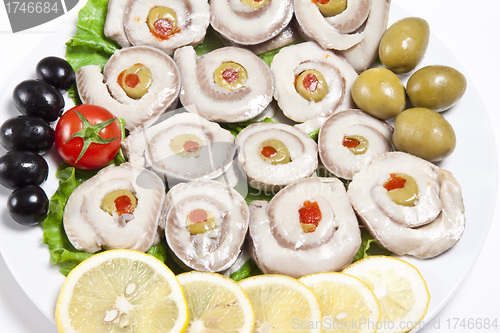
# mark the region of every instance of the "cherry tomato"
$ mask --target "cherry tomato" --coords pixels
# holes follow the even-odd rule
[[[70,165],[78,169],[91,170],[101,168],[110,162],[115,156],[119,150],[122,137],[121,128],[117,119],[106,109],[98,106],[86,104],[81,104],[67,111],[60,117],[55,130],[55,144],[56,150],[63,160]]]

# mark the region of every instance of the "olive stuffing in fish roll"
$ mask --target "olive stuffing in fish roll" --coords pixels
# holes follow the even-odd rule
[[[217,272],[229,268],[236,260],[239,254],[247,232],[249,215],[248,208],[242,196],[233,189],[217,181],[205,180],[179,184],[171,188],[167,195],[165,202],[165,210],[167,214],[165,222],[165,231],[167,243],[172,251],[182,263],[188,267],[196,270]]]
[[[372,162],[355,175],[348,189],[348,194],[355,210],[372,235],[379,241],[382,246],[399,255],[407,254],[420,258],[430,258],[438,255],[452,247],[460,238],[464,230],[465,224],[465,215],[462,194],[460,185],[451,172],[440,168],[425,160],[403,152],[388,152],[374,158]]]
[[[174,55],[174,59],[178,66],[181,74],[182,84],[180,95],[181,102],[186,109],[207,119],[220,122],[239,122],[249,120],[262,113],[272,99],[274,84],[272,74],[266,63],[252,52],[242,48],[232,47],[224,47],[198,57],[193,47],[187,46],[177,50]]]
[[[135,46],[116,51],[107,62],[102,73],[100,67],[95,65],[84,66],[76,71],[76,81],[79,95],[83,103],[97,105],[105,108],[117,117],[125,119],[125,127],[130,130],[140,127],[148,127],[157,120],[160,115],[176,102],[180,89],[180,76],[176,64],[169,56],[157,49],[147,46]]]
[[[300,179],[308,177],[316,170],[318,163],[316,142],[299,130],[290,125],[264,122],[262,123],[255,123],[247,127],[239,133],[236,139],[236,143],[239,149],[238,161],[246,173],[249,184],[257,189],[276,192],[285,186]]]
[[[250,220],[249,231],[251,242],[251,254],[261,270],[265,273],[285,274],[296,278],[313,273],[328,271],[340,271],[351,263],[361,243],[360,231],[357,219],[349,201],[344,185],[338,179],[313,177],[300,180],[286,187],[276,194],[270,202],[264,201],[254,201],[249,204],[250,210]]]
[[[387,123],[369,115],[362,111],[353,109],[339,112],[328,118],[321,128],[318,138],[319,155],[322,162],[326,169],[341,178],[348,179],[352,179],[352,176],[371,161],[374,156],[393,150],[391,137],[393,132],[392,126]]]

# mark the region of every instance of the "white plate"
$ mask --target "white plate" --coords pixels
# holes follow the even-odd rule
[[[497,187],[497,169],[493,133],[487,114],[476,89],[469,78],[467,92],[461,101],[453,108],[443,114],[452,124],[457,134],[457,149],[446,161],[441,163],[441,167],[451,170],[462,185],[467,217],[467,225],[463,237],[451,250],[436,258],[428,260],[418,260],[408,257],[404,257],[419,269],[426,280],[431,294],[431,301],[425,321],[429,322],[441,309],[452,296],[477,257],[487,235],[492,219]],[[57,296],[64,280],[57,267],[50,265],[47,246],[42,242],[42,232],[40,227],[23,227],[14,222],[8,214],[5,204],[10,191],[0,187],[0,252],[18,283],[32,301],[48,318],[52,320]],[[74,32],[74,22],[76,22],[76,11],[72,18],[67,20],[63,27],[41,44],[37,51],[27,57],[25,64],[10,81],[0,102],[0,123],[7,119],[18,115],[11,99],[11,93],[15,85],[24,79],[33,78],[36,63],[45,56],[54,55],[63,56],[65,49],[64,44]],[[436,36],[432,35],[425,59],[418,67],[433,64],[443,64],[455,67],[467,75],[464,69]],[[54,192],[57,186],[54,173],[57,166],[52,152],[48,159],[50,167],[50,177],[43,186],[49,196]],[[390,23],[410,15],[393,3],[391,8]],[[481,170],[480,175],[471,170]],[[471,110],[474,110],[474,116],[471,120]],[[482,144],[478,145],[478,139]],[[3,155],[4,150],[0,148]]]

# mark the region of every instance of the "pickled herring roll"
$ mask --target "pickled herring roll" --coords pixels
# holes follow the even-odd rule
[[[321,128],[318,137],[318,146],[320,159],[328,171],[341,178],[348,179],[352,179],[353,175],[370,162],[377,155],[393,150],[392,139],[393,127],[387,123],[369,115],[362,111],[353,109],[341,111],[328,118]]]
[[[187,45],[196,45],[203,40],[210,21],[210,11],[208,1],[203,0],[110,0],[104,30],[106,36],[116,41],[123,47],[131,45],[146,45],[155,47],[170,55],[179,47]]]
[[[189,111],[197,114],[209,120],[221,122],[237,122],[249,120],[261,114],[272,99],[274,84],[272,74],[266,63],[250,51],[235,47],[226,47],[215,50],[198,58],[193,47],[187,46],[177,50],[174,55],[174,59],[178,66],[182,77],[182,86],[180,94],[180,99],[184,107]]]
[[[117,117],[125,119],[125,127],[131,131],[139,127],[147,127],[154,123],[160,115],[176,102],[180,89],[180,76],[176,64],[169,56],[157,49],[146,46],[135,46],[116,51],[107,62],[102,73],[100,67],[95,65],[84,66],[76,71],[76,81],[79,95],[83,103],[97,105],[105,108]]]
[[[265,273],[285,274],[297,278],[308,274],[327,271],[340,271],[351,263],[361,244],[361,237],[358,222],[342,182],[335,178],[323,178],[311,177],[294,183],[281,190],[269,203],[265,201],[254,201],[249,204],[250,210],[250,220],[249,231],[251,242],[251,255],[261,270]]]
[[[159,240],[158,232],[165,195],[165,186],[161,178],[151,171],[124,162],[119,166],[112,165],[100,170],[97,174],[77,187],[70,196],[64,209],[63,222],[64,228],[70,242],[78,250],[91,253],[101,250],[125,248],[131,250],[146,251]]]
[[[217,181],[205,180],[179,184],[170,189],[165,200],[165,209],[167,213],[165,225],[166,240],[171,250],[183,264],[192,269],[216,272],[229,268],[236,260],[241,250],[248,229],[249,211],[245,201],[241,195],[233,189]]]
[[[130,163],[143,167],[148,167],[170,183],[181,181],[188,181],[200,179],[214,179],[220,176],[230,168],[236,151],[233,135],[228,131],[220,127],[217,123],[211,122],[193,113],[183,112],[174,115],[142,131],[135,131],[122,141],[123,150]]]
[[[283,187],[296,181],[310,176],[316,169],[318,165],[316,142],[304,133],[290,125],[264,122],[266,123],[255,123],[247,127],[239,133],[236,139],[236,143],[239,149],[238,160],[245,172],[249,183],[252,187],[265,191],[277,192]]]
[[[352,85],[357,76],[357,74],[350,64],[332,52],[322,49],[319,45],[313,42],[307,42],[285,47],[274,57],[270,67],[275,80],[275,91],[274,96],[286,116],[297,122],[316,121],[310,132],[316,130],[327,117],[339,110],[353,108],[350,90]]]
[[[401,152],[389,152],[378,156],[368,165],[355,175],[349,186],[348,193],[355,210],[372,235],[379,241],[381,245],[393,252],[400,255],[408,254],[420,258],[430,258],[438,255],[452,247],[460,238],[464,230],[465,224],[465,216],[461,188],[458,182],[449,171],[441,169],[429,162],[409,154]]]
[[[306,36],[316,41],[325,49],[344,50],[348,49],[361,42],[364,37],[364,31],[363,27],[367,18],[369,17],[372,6],[372,0],[300,0],[294,0],[295,6],[295,15],[300,26]]]
[[[378,50],[380,41],[387,28],[390,8],[390,0],[371,0],[370,12],[367,19],[362,27],[363,31],[363,38],[361,42],[346,50],[339,52],[353,67],[358,73],[360,73],[370,67],[378,56]]]
[[[290,22],[293,16],[293,0],[210,0],[210,22],[213,28],[223,36],[234,43],[245,45],[255,45],[269,40],[279,34]]]

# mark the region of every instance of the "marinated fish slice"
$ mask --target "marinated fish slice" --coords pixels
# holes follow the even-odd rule
[[[370,13],[364,27],[364,37],[362,41],[354,46],[339,53],[352,65],[355,70],[359,73],[369,68],[373,63],[378,55],[378,48],[381,38],[387,27],[390,7],[390,0],[371,0],[371,8]]]
[[[312,127],[307,133],[318,129],[327,117],[339,110],[348,109],[353,107],[350,90],[357,74],[349,63],[342,58],[329,51],[323,49],[314,42],[307,42],[283,48],[274,58],[271,64],[271,68],[275,81],[275,91],[274,96],[286,116],[294,121],[302,123],[309,121],[314,121],[312,125],[307,124],[303,127]]]
[[[460,185],[450,172],[439,168],[433,164],[417,157],[401,152],[390,152],[375,157],[373,161],[354,176],[349,186],[348,193],[355,210],[372,234],[381,244],[392,252],[401,255],[407,254],[420,258],[430,258],[438,255],[452,247],[460,238],[464,230],[465,224],[464,207]]]
[[[213,28],[224,37],[235,43],[245,45],[253,45],[265,42],[279,34],[290,22],[293,16],[293,2],[289,0],[212,0],[210,3],[210,11],[211,15],[210,22]]]
[[[138,46],[121,49],[115,52],[105,65],[103,75],[99,66],[92,65],[82,67],[76,71],[76,81],[79,95],[83,103],[98,105],[104,107],[117,117],[125,119],[125,127],[131,131],[139,127],[148,127],[157,120],[159,116],[169,108],[177,99],[180,88],[180,77],[176,64],[168,55],[154,48],[146,46]]]
[[[249,211],[243,197],[233,189],[217,181],[204,180],[179,184],[170,189],[165,200],[165,209],[167,213],[165,228],[166,240],[173,253],[187,266],[196,270],[217,272],[229,268],[236,260],[241,250],[248,228]]]
[[[318,143],[319,155],[322,162],[326,169],[340,178],[349,179],[372,160],[374,156],[393,150],[392,139],[393,128],[389,124],[371,116],[361,110],[349,110],[341,111],[328,118],[321,128],[318,138]]]
[[[293,19],[292,22],[276,36],[260,44],[252,45],[246,47],[253,52],[258,55],[273,50],[275,50],[288,45],[299,40],[300,38],[300,34],[296,27],[296,23]]]
[[[104,28],[104,32],[105,36],[115,41],[122,47],[127,47],[131,46],[131,45],[125,33],[123,21],[124,14],[125,10],[128,0],[109,0]]]
[[[350,48],[362,41],[364,37],[364,31],[363,26],[370,12],[371,0],[351,0],[347,1],[347,7],[339,13],[335,12],[322,12],[321,6],[319,1],[303,0],[294,0],[295,8],[295,16],[299,24],[303,33],[310,39],[314,40],[325,49],[341,50],[345,50]]]
[[[126,6],[123,20],[126,34],[129,40],[132,45],[147,45],[156,47],[171,56],[177,48],[188,45],[196,45],[200,43],[205,36],[207,28],[210,22],[210,12],[209,5],[207,0],[129,0]]]
[[[144,130],[134,132],[122,141],[122,146],[125,155],[132,164],[150,168],[170,184],[174,184],[180,181],[189,181],[197,179],[213,179],[219,177],[231,167],[236,149],[233,135],[228,131],[222,128],[216,123],[211,122],[195,114],[184,112],[174,115]]]
[[[239,148],[238,160],[246,173],[249,184],[253,187],[260,190],[276,192],[285,186],[300,179],[308,177],[315,171],[318,165],[317,152],[317,146],[314,140],[290,125],[274,123],[254,123],[240,132],[236,139],[236,143]]]
[[[269,203],[265,201],[254,201],[249,204],[250,210],[250,219],[249,232],[252,249],[252,257],[264,273],[271,273],[284,274],[297,278],[308,274],[327,271],[340,271],[351,263],[361,243],[360,229],[355,215],[343,185],[338,179],[310,177],[296,182],[282,189]]]
[[[93,177],[81,185],[71,194],[65,207],[63,219],[64,228],[69,240],[77,250],[93,253],[103,249],[110,249],[123,248],[145,252],[158,240],[157,233],[165,196],[165,187],[163,181],[157,175],[150,171],[124,162],[119,166],[109,166],[101,170]]]
[[[188,46],[179,49],[174,53],[174,58],[179,68],[182,79],[182,86],[180,94],[180,99],[184,107],[189,111],[197,114],[209,120],[221,122],[237,122],[249,120],[261,114],[272,99],[274,85],[271,71],[265,62],[250,51],[241,48],[231,47],[226,47],[218,49],[198,58],[193,48]]]

